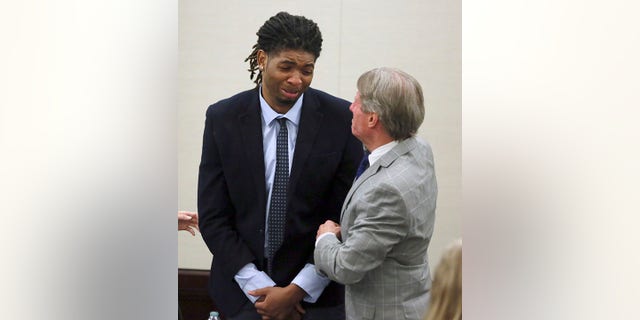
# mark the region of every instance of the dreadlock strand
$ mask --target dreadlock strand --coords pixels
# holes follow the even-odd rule
[[[256,73],[258,69],[257,54],[259,50],[257,44],[253,46],[254,49],[248,57],[244,60],[245,62],[249,61],[249,67],[248,71],[250,72],[250,79],[254,79],[253,78]],[[257,79],[261,79],[261,73],[259,73],[258,76],[254,82],[258,85],[259,85],[259,80]]]

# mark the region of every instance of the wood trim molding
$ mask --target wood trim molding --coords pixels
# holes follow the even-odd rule
[[[205,320],[209,317],[209,312],[217,309],[214,303],[208,294],[209,270],[183,269],[178,269],[178,292],[179,306],[184,320]]]

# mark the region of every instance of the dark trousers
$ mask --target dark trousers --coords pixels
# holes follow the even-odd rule
[[[305,308],[306,313],[302,317],[303,320],[345,320],[345,306],[343,304],[338,306],[317,308]],[[226,320],[261,320],[262,316],[258,314],[253,304],[248,299],[240,311],[236,314],[232,316],[226,316]]]

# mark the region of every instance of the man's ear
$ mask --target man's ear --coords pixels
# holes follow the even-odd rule
[[[266,67],[267,57],[267,55],[265,51],[261,49],[257,51],[257,60],[258,66],[261,71]]]
[[[370,112],[367,117],[367,125],[369,128],[373,128],[374,127],[378,124],[379,120],[378,114],[374,112]]]

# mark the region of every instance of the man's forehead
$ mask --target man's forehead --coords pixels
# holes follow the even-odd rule
[[[300,49],[283,49],[273,54],[273,58],[281,60],[287,62],[305,62],[305,64],[314,64],[316,59],[313,53]]]

